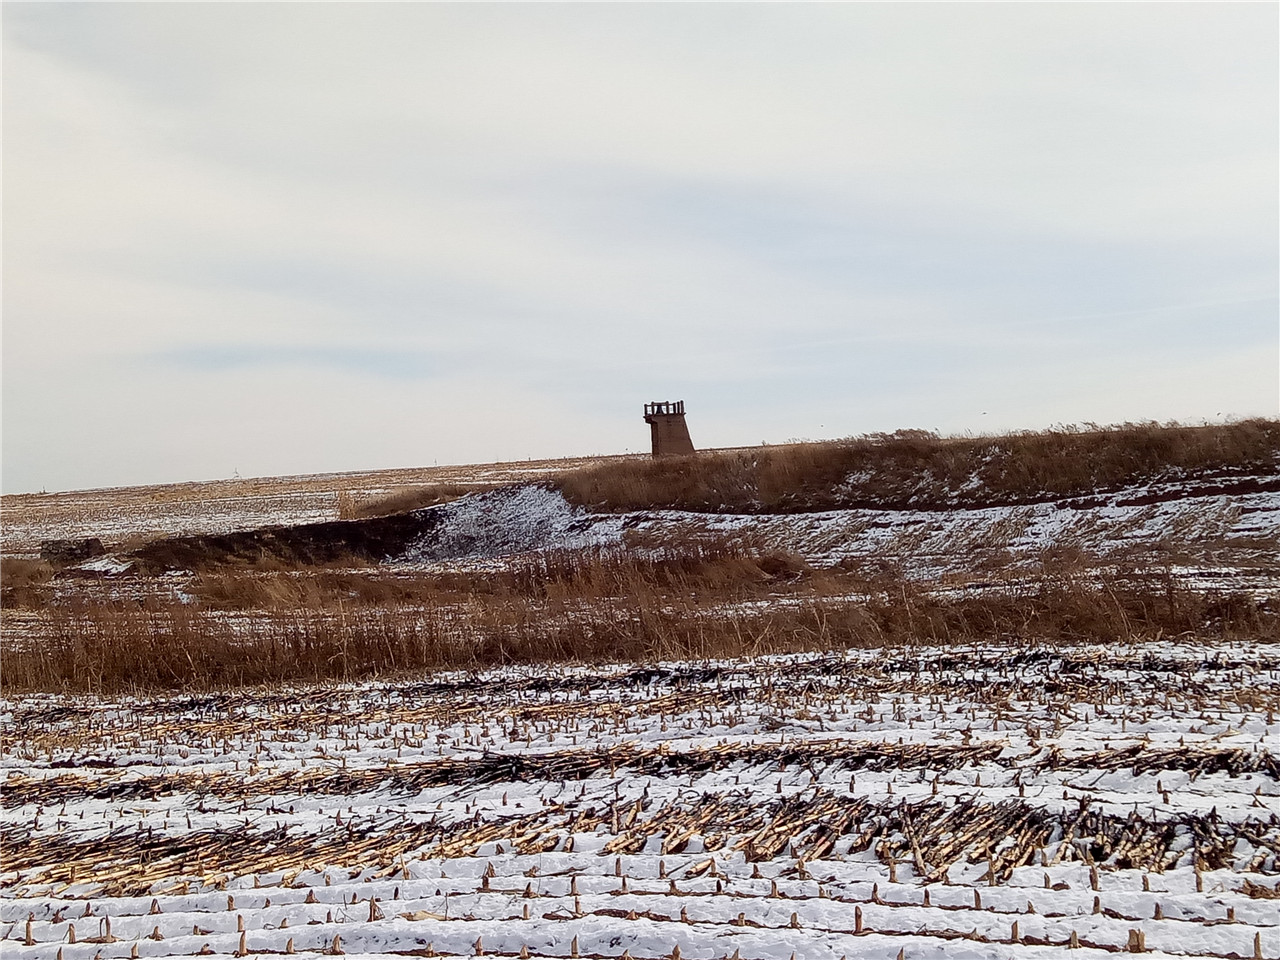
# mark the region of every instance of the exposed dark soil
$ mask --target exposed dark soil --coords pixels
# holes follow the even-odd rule
[[[291,526],[276,526],[217,535],[185,536],[155,540],[126,556],[137,563],[137,572],[152,575],[175,569],[198,571],[223,566],[264,567],[292,566],[358,562],[378,563],[403,553],[410,543],[434,529],[440,521],[439,513],[428,510],[371,519],[321,522]]]
[[[1074,509],[1086,509],[1109,505],[1125,507],[1130,506],[1144,506],[1192,497],[1235,496],[1272,492],[1280,492],[1280,475],[1273,474],[1267,475],[1253,475],[1241,477],[1207,476],[1188,481],[1154,485],[1143,493],[1129,497],[1095,496],[1061,501],[1059,505]]]

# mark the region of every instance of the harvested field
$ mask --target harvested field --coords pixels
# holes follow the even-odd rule
[[[2,622],[8,649],[2,689],[104,692],[370,677],[404,670],[473,669],[515,663],[706,658],[904,643],[1011,638],[1127,641],[1186,633],[1208,638],[1272,639],[1280,626],[1275,605],[1280,573],[1280,482],[1254,477],[1249,492],[1227,492],[1188,480],[1118,492],[1089,502],[931,512],[846,510],[812,514],[749,516],[655,511],[621,515],[588,514],[545,485],[510,486],[396,516],[170,538],[63,567],[5,557]]]
[[[477,955],[685,957],[1016,956],[1078,944],[1084,957],[1134,949],[1179,956],[1280,957],[1280,776],[1274,746],[1280,739],[1280,663],[1274,646],[1183,641],[1124,646],[918,648],[629,668],[501,671],[417,682],[92,702],[38,696],[9,701],[3,836],[5,956],[72,958],[220,954]]]

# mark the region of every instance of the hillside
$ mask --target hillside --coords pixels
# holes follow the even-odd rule
[[[1218,426],[1191,427],[1145,424],[1093,429],[1064,429],[986,437],[940,437],[916,430],[837,441],[705,451],[695,457],[656,461],[635,455],[374,471],[3,496],[1,503],[0,555],[34,558],[43,539],[99,537],[109,549],[137,548],[150,538],[231,533],[265,526],[289,526],[389,514],[522,482],[549,481],[574,505],[598,514],[659,510],[737,514],[805,513],[845,509],[929,511],[1085,500],[1129,489],[1135,498],[1144,485],[1155,485],[1174,498],[1183,480],[1200,489],[1242,494],[1269,490],[1280,475],[1280,421],[1254,420]]]
[[[735,541],[797,558],[818,568],[840,565],[899,572],[917,580],[1038,571],[1046,560],[1175,567],[1198,583],[1265,588],[1280,556],[1280,423],[1249,421],[1218,427],[1135,425],[1092,431],[1063,430],[977,438],[942,438],[911,431],[835,442],[708,452],[694,457],[654,461],[637,457],[456,468],[415,475],[407,472],[259,480],[232,490],[213,485],[94,492],[8,505],[5,552],[31,555],[37,533],[101,538],[112,556],[90,562],[85,571],[156,573],[271,562],[289,567],[350,562],[405,565],[496,559],[547,550],[622,548],[643,539],[659,543]],[[84,513],[60,527],[51,522],[61,504],[85,503],[96,496],[102,513]]]
[[[634,459],[587,466],[559,476],[558,483],[571,503],[608,512],[657,509],[735,513],[790,513],[859,508],[886,510],[935,510],[1015,505],[1094,497],[1146,484],[1275,477],[1280,471],[1280,421],[1254,419],[1220,426],[1129,424],[1105,428],[1065,428],[982,437],[943,437],[922,431],[908,430],[833,441],[712,452],[695,457],[654,461]]]
[[[1274,605],[1280,577],[1280,475],[1275,467],[1280,426],[1269,420],[1218,427],[1139,426],[981,438],[938,438],[911,432],[832,443],[717,451],[663,462],[643,459],[454,468],[431,485],[354,475],[293,480],[261,483],[260,491],[194,501],[161,489],[110,492],[94,492],[102,513],[62,524],[8,517],[2,615],[11,648],[5,680],[19,685],[232,682],[527,660],[645,658],[754,649],[823,649],[853,643],[1020,632],[1095,640],[1205,629],[1220,635],[1276,631]],[[35,536],[54,534],[102,537],[102,556],[47,563],[31,559]],[[272,651],[265,669],[257,651],[276,650],[285,636],[298,640],[285,660]],[[92,649],[77,644],[86,632],[101,639]],[[58,649],[69,642],[77,653],[59,660]],[[76,657],[102,661],[86,673]]]
[[[396,469],[370,471],[207,481],[47,493],[9,494],[0,497],[0,555],[35,558],[44,539],[98,537],[111,548],[140,544],[155,537],[224,533],[269,525],[291,525],[342,519],[362,513],[365,505],[392,502],[407,494],[417,501],[431,502],[435,497],[425,491],[484,490],[511,483],[540,479],[625,457],[596,457]]]

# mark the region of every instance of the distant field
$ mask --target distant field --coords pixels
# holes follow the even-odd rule
[[[1094,496],[1151,483],[1171,484],[1184,480],[1251,478],[1263,484],[1280,476],[1280,421],[1252,420],[1228,425],[1195,427],[1136,424],[1090,429],[1061,429],[984,437],[941,437],[914,430],[835,441],[706,451],[695,457],[653,461],[644,454],[216,481],[38,494],[7,495],[0,499],[0,555],[32,558],[44,539],[98,537],[111,549],[135,546],[153,537],[219,533],[259,526],[299,524],[360,517],[424,506],[462,493],[533,481],[551,481],[573,505],[609,514],[660,509],[729,514],[785,514],[855,509],[929,511],[1020,505]]]

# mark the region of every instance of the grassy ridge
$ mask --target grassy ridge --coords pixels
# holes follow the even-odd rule
[[[658,508],[739,513],[796,512],[862,507],[934,509],[1021,503],[1089,495],[1156,480],[1277,470],[1280,459],[1280,420],[1253,419],[1230,424],[1197,427],[1146,423],[1108,427],[1066,428],[983,437],[941,437],[929,432],[908,430],[833,441],[705,453],[692,457],[614,462],[563,474],[555,482],[571,502],[593,510],[623,512]]]

